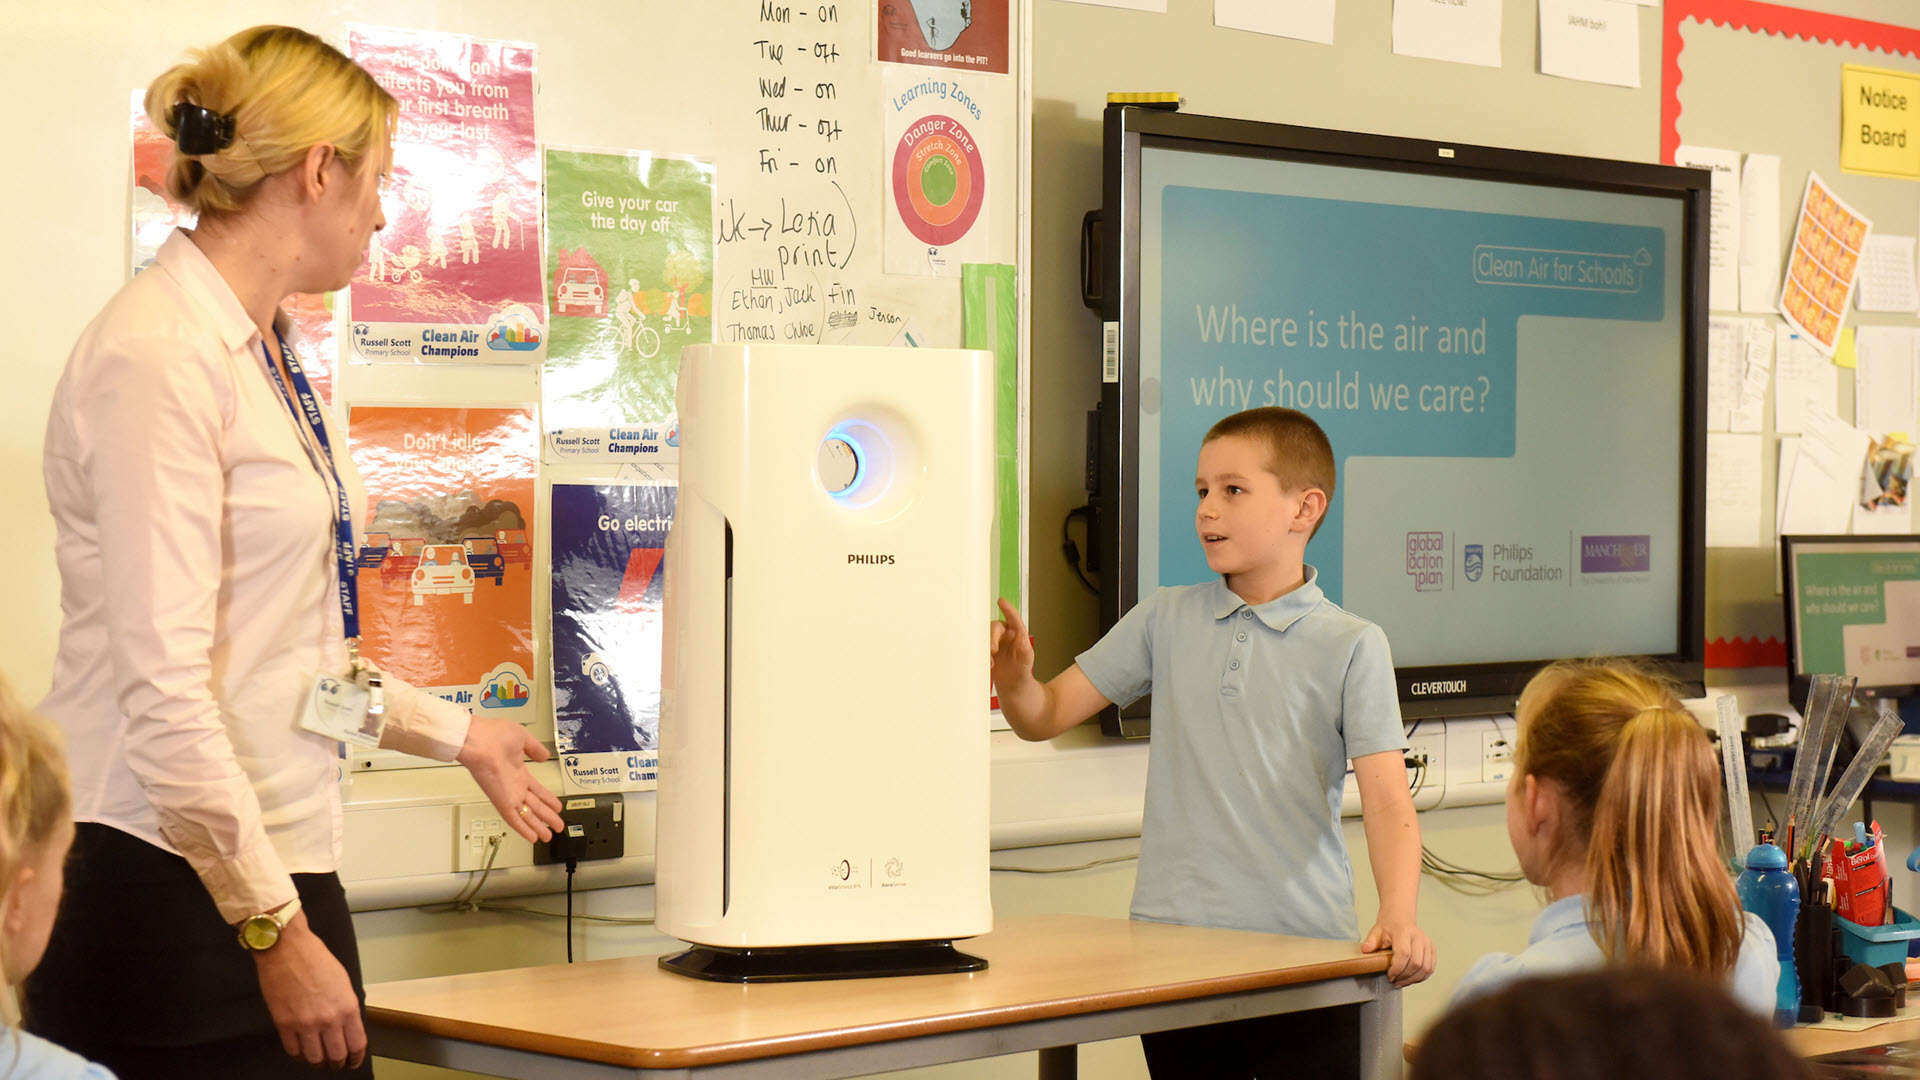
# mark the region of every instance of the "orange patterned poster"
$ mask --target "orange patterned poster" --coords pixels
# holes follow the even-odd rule
[[[1778,306],[1788,324],[1801,332],[1827,356],[1833,357],[1859,273],[1862,250],[1871,229],[1871,222],[1837,197],[1817,174],[1810,171]]]
[[[472,709],[496,709],[522,724],[532,721],[532,537],[538,437],[531,408],[355,407],[349,409],[349,443],[366,491],[364,508],[356,520],[363,655],[405,681]]]

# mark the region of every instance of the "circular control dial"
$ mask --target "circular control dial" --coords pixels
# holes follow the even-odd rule
[[[817,462],[819,474],[824,487],[831,494],[840,494],[853,487],[859,477],[860,462],[856,451],[850,442],[838,436],[829,436],[821,445]]]

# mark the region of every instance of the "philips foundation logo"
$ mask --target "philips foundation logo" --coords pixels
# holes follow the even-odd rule
[[[1406,537],[1405,573],[1413,578],[1416,592],[1440,591],[1445,585],[1445,537],[1443,532],[1409,532]]]
[[[1631,536],[1582,536],[1580,542],[1581,570],[1582,574],[1626,573],[1649,572],[1651,567],[1650,535]]]
[[[1464,576],[1468,582],[1477,582],[1481,579],[1484,568],[1484,546],[1480,544],[1466,544],[1464,548]]]
[[[848,564],[871,565],[892,565],[896,562],[894,554],[848,554],[847,559]]]

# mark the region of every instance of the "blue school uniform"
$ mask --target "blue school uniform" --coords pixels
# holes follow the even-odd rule
[[[114,1080],[114,1075],[107,1069],[38,1036],[0,1025],[0,1075],[9,1080]]]
[[[1583,895],[1575,895],[1552,902],[1537,917],[1530,932],[1528,948],[1518,954],[1496,953],[1481,957],[1456,986],[1452,1000],[1453,1006],[1526,978],[1558,975],[1601,968],[1607,962],[1585,916]],[[1753,913],[1743,911],[1744,933],[1728,987],[1740,1004],[1764,1018],[1772,1019],[1779,969],[1775,939],[1765,922]]]
[[[1345,940],[1358,939],[1351,869],[1339,822],[1347,760],[1406,748],[1388,644],[1382,629],[1326,600],[1309,566],[1304,585],[1269,603],[1249,606],[1220,581],[1157,590],[1130,611],[1077,663],[1094,687],[1120,706],[1152,692],[1152,733],[1142,838],[1132,913],[1137,919]]]

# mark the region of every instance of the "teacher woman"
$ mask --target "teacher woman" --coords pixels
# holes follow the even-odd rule
[[[78,825],[62,917],[24,995],[29,1028],[113,1069],[122,1079],[307,1076],[318,1065],[369,1077],[355,936],[339,876],[343,829],[335,727],[383,726],[381,746],[462,764],[521,836],[546,840],[560,824],[558,800],[528,774],[524,759],[548,754],[515,723],[476,715],[375,672],[357,659],[352,515],[366,500],[343,439],[317,406],[288,342],[285,298],[345,287],[384,220],[380,199],[398,105],[365,71],[309,33],[264,25],[192,54],[148,88],[146,113],[179,146],[167,190],[200,214],[197,228],[172,234],[151,266],[119,291],[80,336],[56,390],[44,451],[45,482],[57,528],[63,616],[52,690],[40,708],[68,733]]]

